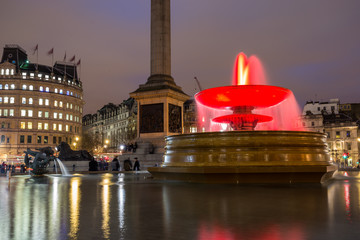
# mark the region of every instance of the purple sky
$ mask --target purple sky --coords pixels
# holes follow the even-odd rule
[[[270,84],[288,88],[293,91],[301,106],[308,100],[326,101],[332,98],[340,98],[340,102],[360,102],[360,0],[303,0],[299,1],[279,0],[171,0],[172,26],[172,75],[177,83],[188,95],[194,95],[196,86],[194,76],[198,78],[203,88],[230,85],[234,61],[237,54],[242,51],[248,55],[257,55],[265,67]],[[66,50],[68,58],[74,55],[82,61],[81,75],[84,86],[85,113],[94,113],[104,105],[110,102],[118,104],[129,97],[128,93],[137,89],[139,85],[145,83],[150,73],[150,0],[108,0],[104,1],[82,0],[71,1],[67,0],[56,1],[42,0],[15,0],[2,2],[0,10],[0,48],[7,44],[18,44],[26,50],[32,63],[36,61],[35,56],[31,55],[31,49],[39,43],[39,63],[51,65],[51,58],[45,55],[47,51],[55,46],[55,59],[62,60]]]

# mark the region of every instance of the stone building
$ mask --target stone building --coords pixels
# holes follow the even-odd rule
[[[83,117],[83,132],[91,135],[99,140],[101,146],[94,152],[119,152],[122,144],[124,146],[135,142],[137,130],[137,126],[136,122],[137,116],[137,106],[136,101],[132,98],[130,98],[117,105],[110,103],[104,106],[94,114],[88,114]]]
[[[338,100],[336,106],[330,105],[336,110],[331,113],[324,111],[320,114],[317,107],[324,110],[323,106],[320,104],[314,108],[314,114],[310,109],[309,105],[307,104],[314,105],[311,101],[305,105],[303,113],[306,113],[301,117],[300,124],[308,130],[327,134],[327,142],[330,153],[330,157],[332,161],[339,164],[344,167],[348,166],[353,167],[358,165],[360,157],[359,153],[360,145],[359,141],[360,139],[360,133],[357,119],[351,116],[356,116],[356,111],[352,114],[348,111],[343,111],[344,106],[351,106],[348,104],[341,104]],[[344,107],[348,110],[350,107]]]
[[[73,144],[82,131],[81,117],[84,105],[82,83],[77,74],[76,64],[64,62],[56,62],[54,66],[50,66],[29,62],[26,51],[17,45],[5,45],[0,65],[0,122],[1,126],[0,143],[0,156],[1,160],[12,158],[23,154],[23,151],[29,148],[33,149],[48,146],[55,147],[62,141]]]

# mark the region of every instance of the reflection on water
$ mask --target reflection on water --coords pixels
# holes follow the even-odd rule
[[[229,240],[240,239],[356,239],[360,233],[358,226],[360,222],[360,180],[357,172],[346,174],[339,172],[335,181],[326,185],[254,185],[250,186],[194,184],[154,181],[141,174],[133,175],[129,174],[115,175],[111,174],[75,176],[71,177],[52,176],[39,179],[29,179],[29,177],[14,177],[9,190],[6,178],[0,177],[0,227],[1,231],[0,239],[146,239],[189,239],[210,240],[225,239]]]

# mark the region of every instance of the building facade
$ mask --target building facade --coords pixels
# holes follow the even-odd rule
[[[340,167],[354,167],[358,165],[360,157],[359,153],[360,145],[360,132],[357,118],[352,116],[357,116],[356,112],[350,112],[351,104],[342,104],[337,100],[337,106],[333,105],[335,101],[329,101],[332,103],[318,103],[308,102],[304,107],[303,115],[301,117],[300,124],[308,130],[318,132],[325,133],[327,136],[327,143],[329,148],[330,158],[332,162],[339,164]],[[326,111],[326,109],[334,109],[334,111]]]
[[[92,152],[118,152],[121,150],[121,146],[125,146],[136,142],[137,126],[136,122],[137,118],[137,106],[136,101],[132,98],[130,98],[117,105],[110,103],[103,107],[94,114],[88,114],[83,117],[83,130],[84,134],[88,134],[95,138],[99,144]]]
[[[82,127],[83,96],[82,83],[78,77],[75,64],[63,62],[57,62],[52,66],[48,66],[35,63],[30,63],[27,57],[26,51],[17,45],[5,45],[0,65],[0,122],[1,126],[0,143],[0,160],[5,160],[17,156],[22,155],[27,148],[34,149],[47,146],[54,147],[63,142],[75,145],[77,137],[81,135]]]

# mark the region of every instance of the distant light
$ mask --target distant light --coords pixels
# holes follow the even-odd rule
[[[29,63],[29,60],[26,60],[26,63]]]

